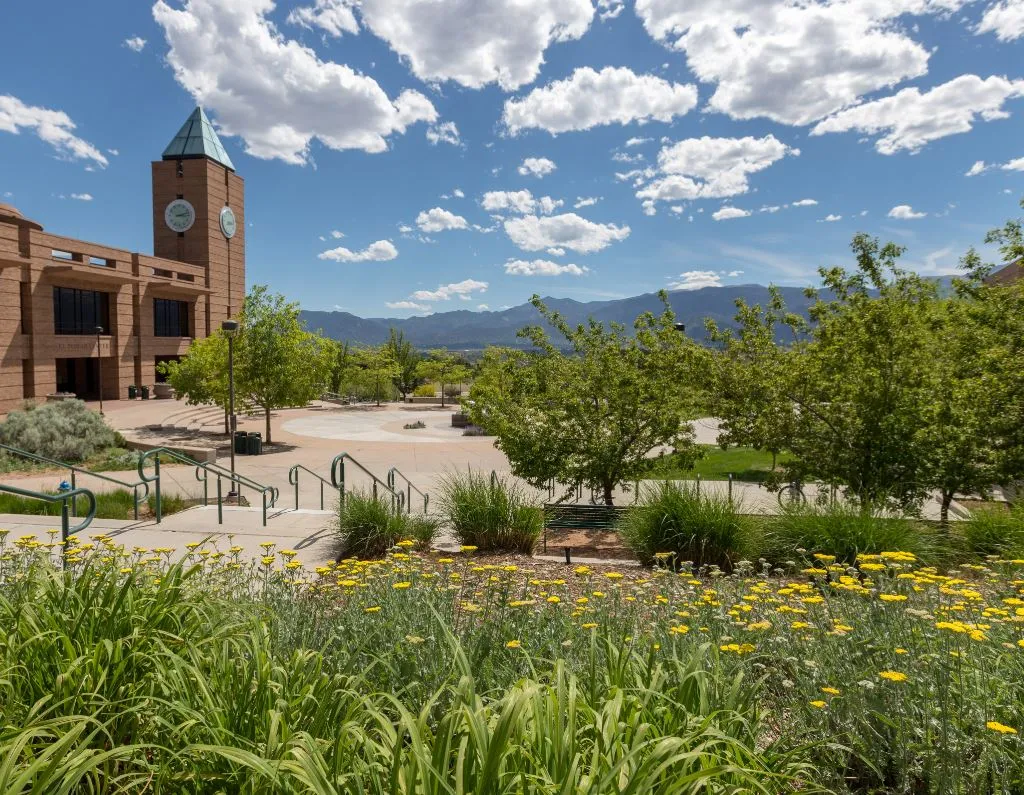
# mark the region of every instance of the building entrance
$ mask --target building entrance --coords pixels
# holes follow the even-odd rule
[[[57,391],[74,393],[81,400],[95,400],[99,398],[98,358],[91,358],[62,358],[56,360],[56,373]]]

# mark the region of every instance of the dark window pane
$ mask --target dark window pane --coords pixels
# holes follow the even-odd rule
[[[96,326],[103,327],[103,334],[111,334],[108,293],[63,287],[53,287],[54,324],[56,334],[90,335],[95,333]]]
[[[154,301],[154,335],[160,337],[189,337],[189,305],[187,301],[180,301],[157,298]]]

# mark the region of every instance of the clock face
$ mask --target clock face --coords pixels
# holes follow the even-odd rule
[[[165,221],[168,227],[175,232],[182,233],[190,229],[194,224],[196,217],[196,213],[193,206],[187,200],[181,199],[175,199],[165,208]]]
[[[220,216],[220,227],[225,237],[229,239],[233,238],[236,232],[237,226],[236,218],[233,211],[230,207],[225,206],[221,211]]]

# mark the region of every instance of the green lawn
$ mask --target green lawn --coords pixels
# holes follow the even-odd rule
[[[772,454],[745,447],[734,447],[723,450],[716,445],[701,445],[705,454],[692,469],[683,469],[674,455],[668,455],[654,463],[651,473],[651,477],[670,479],[684,479],[693,478],[699,475],[702,480],[727,480],[730,473],[736,480],[750,482],[763,482],[771,469],[772,461]],[[786,454],[778,455],[777,466],[785,462]]]

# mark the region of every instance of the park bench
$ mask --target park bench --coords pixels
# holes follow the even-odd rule
[[[575,504],[553,503],[543,505],[544,523],[543,546],[547,551],[547,536],[549,532],[573,531],[615,532],[623,515],[628,508],[617,506],[611,506],[600,504]]]

